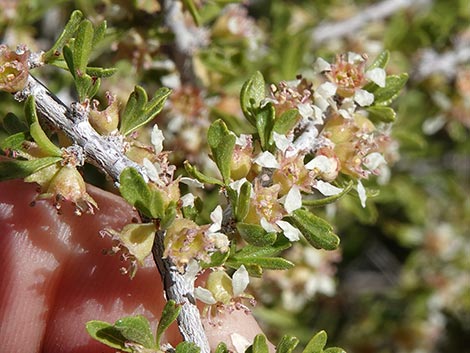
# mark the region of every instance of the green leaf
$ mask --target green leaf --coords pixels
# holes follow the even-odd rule
[[[276,233],[269,233],[264,230],[260,225],[254,224],[241,223],[237,223],[236,227],[240,234],[242,238],[250,244],[253,245],[262,247],[267,245],[271,245],[275,242],[277,237]]]
[[[90,21],[85,19],[80,24],[78,28],[74,44],[73,51],[73,61],[76,75],[81,76],[86,74],[86,69],[91,52],[94,32],[93,26]]]
[[[181,311],[181,305],[177,304],[174,300],[169,300],[165,305],[162,314],[160,321],[159,321],[156,333],[156,340],[158,348],[160,348],[160,342],[163,334],[176,319]]]
[[[126,338],[122,335],[120,331],[118,330],[112,325],[108,323],[96,320],[93,320],[86,323],[86,329],[90,336],[96,340],[112,348],[118,349],[125,352],[132,352],[132,350],[126,347]]]
[[[328,222],[306,210],[302,209],[296,209],[291,215],[287,217],[287,221],[299,229],[308,242],[317,249],[334,250],[339,246],[340,240],[338,236],[332,232],[333,228]]]
[[[352,188],[354,185],[353,181],[350,181],[343,189],[339,194],[334,195],[326,197],[319,199],[303,199],[301,203],[305,206],[318,207],[326,205],[338,200],[348,193]]]
[[[200,264],[202,268],[205,268],[218,267],[223,265],[229,257],[230,253],[229,251],[228,251],[224,253],[220,252],[214,252],[211,256],[211,261],[207,263],[205,262],[201,262]]]
[[[236,138],[234,134],[230,132],[225,124],[222,120],[216,120],[209,128],[207,135],[208,143],[211,149],[214,160],[221,174],[225,184],[230,184],[230,179],[231,165]]]
[[[182,341],[184,342],[179,343],[176,348],[176,353],[199,353],[200,351],[200,349],[195,343],[187,341]]]
[[[206,175],[201,172],[195,167],[191,165],[188,161],[185,161],[184,164],[185,169],[190,176],[191,176],[202,183],[223,186],[224,184],[220,180]]]
[[[30,133],[35,142],[36,142],[43,152],[50,156],[54,156],[59,157],[62,155],[62,150],[49,140],[49,139],[45,133],[40,126],[39,122],[34,122],[30,127]]]
[[[8,113],[7,113],[2,122],[3,127],[9,135],[15,134],[21,132],[26,132],[28,131],[28,127],[14,114],[10,112]]]
[[[13,150],[21,150],[23,146],[23,143],[27,140],[29,135],[28,134],[23,132],[19,132],[19,133],[14,134],[7,137],[4,140],[0,141],[0,148],[4,150],[8,149]]]
[[[252,347],[252,352],[255,353],[269,353],[268,345],[267,344],[266,337],[262,334],[257,334],[259,335],[255,336],[254,341]]]
[[[44,62],[47,63],[54,60],[54,59],[58,58],[57,52],[59,52],[69,39],[71,39],[75,34],[83,18],[82,12],[76,9],[71,15],[69,20],[65,26],[63,31],[50,50],[47,51],[44,55]]]
[[[374,91],[374,105],[389,105],[397,97],[401,90],[405,85],[408,79],[408,73],[403,73],[399,75],[393,75],[387,76],[386,81],[386,87],[380,87]]]
[[[265,83],[264,78],[261,72],[257,71],[249,80],[245,82],[241,89],[240,98],[241,107],[244,114],[247,119],[252,125],[256,126],[255,117],[253,113],[255,111],[259,108],[262,101],[265,97]]]
[[[35,99],[33,95],[30,95],[26,100],[24,110],[25,116],[27,120],[28,125],[30,125],[38,121],[35,104]]]
[[[286,335],[284,335],[276,347],[276,353],[291,353],[299,343],[299,339],[297,337]]]
[[[274,122],[273,131],[284,135],[291,131],[296,125],[298,123],[300,116],[297,110],[298,109],[292,109],[286,111],[279,116],[281,117],[276,118]]]
[[[214,353],[229,353],[229,351],[226,344],[224,342],[220,342],[222,343],[219,343]]]
[[[326,332],[322,330],[322,331],[318,332],[309,342],[303,352],[304,353],[322,353],[327,341],[327,336]]]
[[[197,26],[200,26],[201,24],[201,18],[197,8],[193,0],[183,0],[183,3],[190,13],[193,19]]]
[[[345,353],[347,352],[343,349],[338,347],[331,347],[323,351],[323,353]]]
[[[238,258],[259,256],[262,257],[269,257],[274,256],[280,253],[280,252],[289,248],[293,245],[286,239],[279,238],[274,244],[270,246],[260,247],[249,245],[245,246],[233,255]]]
[[[235,216],[236,220],[240,221],[240,222],[244,220],[248,213],[249,209],[250,202],[251,196],[252,185],[250,182],[246,181],[247,182],[243,183],[240,189],[240,193],[237,197],[236,205],[235,210]]]
[[[274,122],[275,112],[274,107],[272,103],[268,103],[263,107],[258,110],[255,117],[256,122],[256,126],[260,140],[261,146],[263,150],[267,150],[272,142],[272,130]]]
[[[151,348],[156,348],[154,339],[153,335],[151,331],[149,321],[145,317],[141,315],[131,317],[127,317],[120,319],[115,322],[114,327],[129,341],[134,342],[141,345],[146,348],[153,349]]]
[[[136,169],[129,167],[124,169],[120,176],[120,193],[129,203],[144,213],[147,217],[156,218],[162,218],[164,215],[163,198],[158,190],[152,190],[145,181],[140,173]]]
[[[379,105],[373,105],[375,106],[371,106],[366,109],[369,114],[368,117],[371,121],[375,123],[380,122],[390,123],[395,121],[396,119],[396,112],[390,107]]]
[[[86,69],[86,73],[92,77],[101,78],[109,77],[116,73],[118,71],[117,68],[109,68],[91,67],[87,67]]]
[[[68,69],[74,78],[75,80],[76,75],[76,71],[74,66],[73,57],[73,53],[70,47],[66,45],[63,48],[63,56]]]
[[[375,68],[380,68],[384,69],[387,65],[389,61],[390,57],[390,52],[387,50],[385,50],[378,55],[372,63],[367,69],[367,71],[368,71]]]
[[[134,90],[129,97],[121,119],[120,131],[123,135],[127,135],[150,121],[157,114],[161,111],[167,98],[170,94],[171,90],[165,87],[158,89],[153,98],[149,103],[146,91],[140,86],[135,86]]]
[[[106,31],[107,27],[107,23],[106,21],[102,21],[94,31],[92,43],[92,48],[93,48],[104,38]]]
[[[40,170],[60,161],[62,159],[59,157],[47,157],[38,159],[30,160],[0,160],[0,181],[2,181],[19,178],[24,178]]]

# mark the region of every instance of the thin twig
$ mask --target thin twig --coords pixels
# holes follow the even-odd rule
[[[412,6],[421,6],[429,4],[433,0],[385,0],[379,3],[374,4],[362,10],[354,16],[345,20],[336,22],[327,22],[322,24],[315,28],[312,34],[312,37],[315,43],[320,43],[338,38],[354,35],[359,30],[365,26],[370,22],[380,20],[385,18],[404,8]]]
[[[120,173],[127,167],[135,168],[148,180],[145,169],[125,156],[120,138],[111,138],[99,135],[89,123],[87,110],[79,103],[75,103],[72,108],[68,107],[35,78],[30,75],[26,87],[21,91],[15,94],[16,99],[23,100],[30,96],[34,96],[37,110],[42,118],[49,124],[65,133],[83,153],[85,160],[98,166],[118,184]],[[176,269],[171,260],[163,258],[163,241],[164,233],[159,232],[154,245],[153,254],[156,264],[161,274],[167,297],[182,305],[182,309],[178,320],[179,328],[185,340],[192,342],[201,348],[201,353],[209,353],[209,345],[201,321],[198,309],[193,301],[194,284],[186,280]]]

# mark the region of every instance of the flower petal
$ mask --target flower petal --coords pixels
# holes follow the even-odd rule
[[[331,65],[327,61],[320,57],[318,57],[314,64],[314,70],[316,73],[320,73],[326,71],[331,71]]]
[[[327,182],[325,182],[321,180],[317,180],[316,184],[313,187],[318,190],[325,196],[331,196],[336,195],[342,192],[344,190],[341,188],[335,187],[335,186]]]
[[[386,73],[384,69],[380,68],[375,68],[370,70],[365,73],[365,77],[376,84],[380,87],[385,87],[386,83]]]
[[[248,339],[241,335],[237,333],[233,333],[229,336],[231,337],[232,345],[233,345],[235,349],[235,353],[245,353],[246,349],[252,344],[248,341]]]
[[[210,217],[213,223],[209,228],[209,232],[211,233],[219,231],[221,229],[223,217],[223,213],[222,209],[220,205],[219,205],[211,212]]]
[[[241,265],[235,272],[232,277],[232,283],[233,293],[234,297],[237,297],[243,294],[249,283],[249,276],[247,271],[244,265]]]
[[[155,153],[158,154],[162,152],[163,148],[163,143],[164,139],[163,132],[159,129],[157,124],[156,123],[153,127],[151,134],[151,142],[154,146],[155,150]]]
[[[180,198],[182,202],[182,207],[186,207],[191,206],[189,207],[194,207],[195,196],[191,193],[187,193]]]
[[[284,203],[284,207],[288,214],[289,214],[298,209],[302,206],[302,199],[299,187],[297,185],[293,185],[286,196]]]
[[[211,305],[216,304],[217,302],[214,297],[212,293],[208,289],[200,287],[196,287],[198,288],[195,288],[194,293],[195,298],[198,299],[206,304]]]
[[[261,153],[254,159],[254,163],[266,168],[273,168],[277,169],[281,167],[280,166],[276,159],[274,155],[267,151]]]
[[[300,238],[301,233],[300,230],[293,226],[288,222],[280,220],[275,223],[282,229],[282,230],[285,236],[291,241],[298,241]]]
[[[366,206],[366,202],[367,198],[366,191],[361,181],[358,181],[357,188],[358,195],[361,202],[361,205],[364,209]]]
[[[360,90],[356,90],[354,96],[354,100],[358,105],[363,106],[370,106],[374,101],[374,95],[371,93],[365,90],[359,89]]]
[[[283,152],[285,152],[292,144],[292,142],[283,134],[279,134],[275,132],[273,132],[273,139],[277,148]]]

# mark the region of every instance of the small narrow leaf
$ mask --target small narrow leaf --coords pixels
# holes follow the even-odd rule
[[[405,85],[408,79],[408,73],[403,73],[399,75],[391,75],[386,78],[386,86],[382,88],[379,88],[374,91],[374,105],[388,105],[397,97],[401,90]]]
[[[153,335],[150,329],[150,325],[148,321],[145,317],[141,315],[131,317],[127,317],[120,319],[115,322],[114,327],[129,341],[139,344],[148,349],[156,348],[154,340]]]
[[[36,111],[35,103],[35,99],[33,95],[29,95],[26,101],[24,109],[25,116],[29,125],[34,124],[32,123],[38,122],[38,119]]]
[[[240,101],[242,110],[244,114],[247,119],[252,125],[256,125],[255,120],[253,113],[254,110],[259,108],[262,101],[265,97],[265,83],[263,75],[258,71],[242,86],[240,97]]]
[[[200,265],[201,265],[202,268],[205,268],[218,267],[223,265],[229,257],[230,253],[229,251],[228,251],[224,253],[220,252],[214,252],[211,256],[211,261],[207,263],[201,261]]]
[[[292,110],[288,110],[281,114],[281,116],[275,119],[274,123],[273,130],[274,131],[280,134],[284,134],[284,135],[291,131],[295,126],[299,120],[300,116],[297,110],[295,109],[290,109]]]
[[[106,31],[107,27],[107,23],[106,21],[102,21],[94,31],[92,44],[92,48],[93,48],[104,38]]]
[[[60,161],[62,159],[59,157],[47,157],[38,159],[30,160],[0,160],[0,181],[10,180],[11,179],[24,178],[40,170]]]
[[[322,353],[327,341],[327,336],[326,332],[322,330],[322,331],[318,332],[309,342],[303,352],[304,353]]]
[[[76,72],[74,73],[78,76],[85,75],[86,71],[86,67],[91,53],[93,37],[94,32],[92,23],[88,20],[83,20],[80,24],[78,28],[76,38],[74,43],[73,52],[73,61]]]
[[[276,233],[269,233],[265,231],[262,227],[256,224],[237,223],[236,227],[240,234],[242,238],[250,244],[262,247],[267,245],[271,245],[275,242],[277,237]]]
[[[30,127],[30,133],[35,142],[36,142],[43,152],[50,156],[54,156],[59,157],[62,155],[62,150],[49,140],[49,139],[45,133],[40,126],[39,122],[34,122]]]
[[[264,269],[283,270],[289,269],[294,267],[293,263],[285,259],[277,257],[244,257],[242,258],[236,257],[230,259],[225,263],[233,268],[237,268],[242,265],[248,266],[257,265]]]
[[[387,50],[385,50],[378,55],[372,63],[367,69],[367,70],[371,70],[375,68],[380,68],[384,69],[387,65],[389,61],[390,57],[390,52]]]
[[[323,206],[331,203],[341,198],[345,195],[351,190],[354,185],[353,181],[350,181],[343,189],[339,194],[334,195],[327,197],[326,197],[319,199],[307,199],[303,198],[302,201],[302,205],[306,206],[317,207]]]
[[[268,345],[267,344],[266,337],[262,334],[257,334],[259,335],[255,336],[252,347],[252,352],[255,353],[269,353]]]
[[[225,343],[221,342],[222,343],[219,343],[214,353],[229,353],[229,351]]]
[[[233,156],[233,152],[236,140],[236,138],[234,134],[230,132],[225,124],[222,120],[218,120],[211,124],[207,134],[207,139],[215,162],[221,174],[225,184],[230,183],[231,164]]]
[[[282,251],[288,249],[292,244],[286,239],[279,238],[273,245],[269,246],[262,247],[258,247],[251,245],[245,246],[237,252],[234,256],[235,257],[239,258],[253,256],[269,257],[274,256],[278,254]]]
[[[125,352],[132,352],[130,348],[127,348],[125,344],[127,340],[117,329],[110,324],[102,321],[93,320],[86,323],[86,329],[90,336],[96,340],[112,348],[118,349]]]
[[[176,353],[199,353],[200,351],[200,349],[195,343],[187,341],[182,341],[184,342],[179,343],[176,348]]]
[[[190,176],[191,176],[202,183],[207,184],[211,184],[223,186],[224,185],[220,180],[206,175],[201,172],[195,167],[191,165],[188,161],[185,161],[184,164],[185,169]]]
[[[247,215],[249,210],[250,201],[251,197],[252,185],[250,182],[246,181],[247,182],[243,183],[240,189],[240,192],[237,198],[235,212],[235,216],[238,221],[243,221]]]
[[[70,47],[66,45],[66,46],[63,47],[63,56],[68,69],[74,78],[76,77],[76,72],[73,60],[73,53]]]
[[[297,337],[286,335],[284,335],[281,340],[276,347],[276,353],[291,353],[299,343],[299,339]]]
[[[107,68],[91,67],[87,67],[86,69],[86,73],[91,76],[93,77],[100,78],[110,77],[111,76],[117,72],[117,68]]]
[[[53,47],[44,54],[44,62],[48,63],[58,57],[56,52],[59,52],[69,39],[71,39],[75,34],[83,18],[82,12],[76,9],[71,15],[69,20],[65,26],[63,31],[59,37],[54,44]]]
[[[7,113],[3,119],[2,124],[7,133],[11,135],[14,134],[21,132],[26,132],[28,131],[28,127],[14,114],[10,112],[8,113]]]
[[[13,150],[21,150],[23,146],[23,144],[28,138],[28,134],[23,132],[21,132],[9,136],[5,138],[6,139],[0,141],[0,148],[4,150],[8,149]]]
[[[369,107],[366,109],[369,114],[368,117],[371,121],[375,123],[380,122],[390,123],[395,121],[396,119],[396,112],[390,107],[379,105],[376,105]]]
[[[156,333],[156,339],[157,345],[160,349],[160,342],[163,334],[176,319],[181,311],[181,305],[176,304],[175,300],[169,300],[164,307],[160,321],[159,321]]]
[[[306,210],[302,209],[296,209],[286,220],[299,229],[308,242],[317,249],[334,250],[339,246],[340,240],[338,236],[332,232],[333,228],[328,222]]]
[[[261,146],[263,150],[267,150],[270,143],[272,143],[272,137],[271,137],[273,125],[274,123],[275,111],[274,107],[272,103],[268,103],[263,107],[258,110],[255,116],[256,126],[260,140]]]
[[[190,13],[193,19],[197,26],[200,26],[201,24],[201,17],[195,4],[193,0],[183,0],[183,3]]]

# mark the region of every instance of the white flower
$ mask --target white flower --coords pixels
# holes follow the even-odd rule
[[[298,209],[302,206],[302,199],[300,190],[298,186],[297,185],[293,185],[287,194],[284,201],[284,207],[288,214],[289,214]]]
[[[251,343],[248,339],[241,335],[237,333],[233,333],[229,336],[231,337],[232,345],[233,345],[235,349],[235,353],[244,353],[249,346],[251,345]]]
[[[283,152],[285,152],[292,144],[291,140],[288,138],[283,134],[279,134],[275,132],[273,132],[273,139],[277,148]]]
[[[320,73],[326,71],[331,71],[331,65],[327,61],[320,57],[317,59],[314,64],[314,69],[315,73]]]
[[[195,298],[205,303],[205,304],[212,305],[217,303],[212,293],[208,289],[200,287],[196,287],[194,291]]]
[[[250,136],[245,134],[240,134],[240,137],[236,136],[236,144],[242,147],[246,147],[249,144],[250,140]]]
[[[317,180],[315,185],[313,187],[318,190],[325,196],[331,196],[336,195],[342,192],[344,190],[341,188],[335,187],[335,186],[327,182],[325,182],[321,180]]]
[[[306,164],[305,167],[309,170],[316,170],[321,173],[331,173],[331,172],[336,170],[337,164],[334,160],[324,155],[318,155]]]
[[[195,196],[191,193],[189,193],[184,195],[180,198],[182,202],[182,206],[185,207],[189,207],[187,206],[194,207]]]
[[[210,217],[213,223],[209,228],[209,232],[212,233],[219,231],[221,229],[223,218],[223,213],[222,209],[220,205],[219,205],[211,212]]]
[[[201,269],[198,262],[194,259],[191,259],[188,263],[186,267],[184,275],[184,279],[188,284],[192,286],[193,285],[197,275]]]
[[[364,164],[369,170],[373,171],[377,170],[384,165],[388,164],[387,163],[384,158],[382,154],[378,152],[373,152],[366,156],[364,160]]]
[[[375,68],[370,70],[365,73],[365,77],[376,84],[380,87],[385,87],[386,83],[386,73],[384,69],[380,68]]]
[[[235,272],[232,277],[232,285],[233,293],[234,297],[237,297],[241,295],[247,287],[249,283],[249,276],[247,271],[243,264],[235,271]]]
[[[151,134],[151,142],[154,146],[155,150],[156,155],[157,154],[161,153],[163,149],[163,145],[164,137],[162,131],[159,129],[157,124],[156,123],[153,127]]]
[[[323,123],[323,119],[324,115],[322,109],[321,109],[317,106],[316,105],[312,105],[313,111],[314,124],[321,124]]]
[[[274,155],[267,151],[265,151],[261,153],[254,159],[254,162],[262,167],[269,168],[276,168],[276,169],[280,168],[280,166],[276,159]]]
[[[366,191],[361,181],[358,181],[357,188],[358,195],[361,203],[361,205],[364,209],[366,206],[366,202],[367,198]]]
[[[222,252],[226,253],[229,249],[230,242],[228,238],[225,234],[219,232],[215,232],[213,233],[208,233],[207,238],[213,243],[215,247],[216,248]]]
[[[336,92],[337,88],[338,87],[334,84],[330,82],[324,82],[315,90],[315,94],[316,93],[325,99],[332,97]]]
[[[285,236],[291,241],[298,241],[300,238],[301,233],[300,230],[293,226],[288,222],[280,220],[275,223],[282,229],[282,230]]]
[[[314,112],[312,107],[311,104],[305,103],[301,103],[297,105],[297,110],[298,108],[299,113],[303,118],[307,119],[312,116]]]
[[[359,89],[360,90],[356,90],[354,96],[354,100],[358,105],[363,106],[370,106],[374,101],[374,95],[371,93],[365,90]]]
[[[359,63],[364,61],[364,57],[357,53],[353,52],[348,52],[348,56],[347,59],[348,63],[353,64]]]
[[[348,119],[352,119],[353,117],[353,113],[355,112],[356,106],[352,97],[348,98],[345,98],[342,103],[340,108],[339,108],[338,112],[343,118]]]

